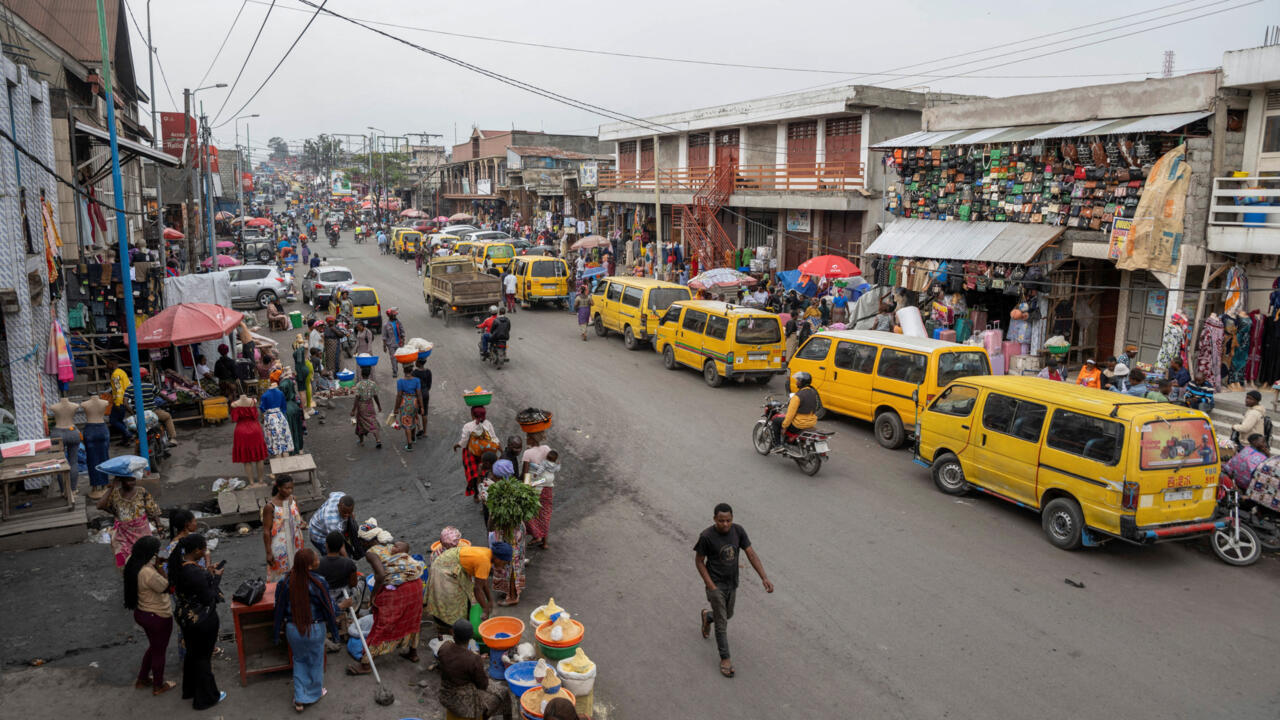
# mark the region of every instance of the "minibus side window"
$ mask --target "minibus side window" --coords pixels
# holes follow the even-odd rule
[[[683,324],[683,329],[691,332],[702,333],[706,324],[707,316],[705,312],[690,309],[685,314]]]
[[[1122,457],[1124,426],[1120,423],[1074,412],[1058,409],[1053,414],[1046,443],[1048,447],[1109,465],[1116,465]]]
[[[810,338],[799,351],[795,357],[806,360],[824,360],[830,348],[831,340],[826,337],[819,337],[815,336]]]
[[[971,414],[976,403],[979,391],[975,388],[959,385],[954,385],[947,388],[934,402],[930,409],[935,412],[960,417],[966,417]]]
[[[706,332],[707,337],[718,340],[725,340],[728,328],[728,319],[720,316],[710,316],[707,323]]]
[[[607,300],[616,301],[620,299],[622,295],[622,287],[620,284],[610,282],[607,293]]]
[[[1020,439],[1034,442],[1038,440],[1042,429],[1047,409],[1044,405],[1029,402],[998,394],[992,393],[988,398],[984,407],[983,420],[984,427],[995,432],[1014,436]]]
[[[927,356],[905,352],[886,347],[881,353],[878,369],[878,375],[884,378],[918,384],[924,381],[927,364]]]

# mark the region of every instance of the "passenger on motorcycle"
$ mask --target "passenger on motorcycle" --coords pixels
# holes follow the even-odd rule
[[[476,327],[482,331],[481,344],[481,356],[487,360],[490,342],[505,342],[509,340],[510,334],[510,320],[506,316],[505,308],[500,308],[496,306],[489,306],[490,316],[480,323]]]
[[[1247,492],[1252,482],[1252,476],[1259,466],[1266,461],[1270,453],[1270,448],[1263,435],[1256,433],[1248,437],[1248,444],[1223,466],[1223,471],[1241,493]]]
[[[815,427],[817,420],[816,411],[819,400],[817,391],[811,387],[811,377],[809,373],[801,371],[794,374],[792,378],[797,389],[790,399],[785,415],[775,415],[770,422],[775,452],[783,448],[782,433],[784,427],[787,432],[797,432]]]

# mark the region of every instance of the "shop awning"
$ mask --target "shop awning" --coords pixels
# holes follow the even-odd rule
[[[141,156],[170,167],[178,167],[181,163],[180,159],[164,152],[143,144],[117,136],[117,142],[122,154],[129,156],[121,158],[122,163],[135,156]],[[107,130],[78,120],[74,123],[76,131],[89,135],[105,143],[109,143],[110,136]]]
[[[934,147],[1027,141],[1100,135],[1170,132],[1210,115],[1211,110],[1180,113],[1036,125],[937,131],[918,131],[872,145],[871,149],[881,150],[905,147]]]
[[[894,221],[863,253],[888,256],[1026,264],[1034,259],[1043,248],[1055,240],[1065,231],[1065,227],[1011,222],[970,222],[930,220],[909,218]]]

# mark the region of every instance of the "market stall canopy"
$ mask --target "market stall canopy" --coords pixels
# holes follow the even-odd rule
[[[219,267],[231,267],[240,265],[242,263],[237,259],[228,255],[218,254],[217,256],[217,262]],[[211,258],[206,258],[202,261],[201,265],[205,267],[209,267],[213,264]]]
[[[425,213],[413,208],[407,208],[399,213],[400,217],[409,218],[420,218],[425,217]]]
[[[162,236],[166,240],[177,240],[184,239],[185,235],[181,232],[173,228],[167,227],[163,230]]]
[[[216,248],[221,249],[231,249],[235,248],[235,243],[231,241],[220,241],[216,243]]]
[[[443,222],[448,222],[449,218],[445,216],[438,216],[433,219],[433,220],[438,223]]]
[[[446,219],[450,221],[457,222],[473,219],[474,216],[470,214],[462,212],[458,212]]]
[[[887,256],[1026,264],[1034,259],[1043,248],[1055,240],[1065,231],[1065,227],[1011,222],[970,222],[917,219],[899,219],[888,226],[863,253]]]
[[[137,328],[138,348],[161,348],[173,345],[184,345],[222,338],[243,321],[243,314],[230,308],[206,303],[183,303],[169,307],[145,321]]]
[[[570,248],[574,250],[601,248],[607,248],[611,247],[610,241],[602,236],[596,235],[588,235],[573,243]]]
[[[245,223],[245,227],[271,227],[275,224],[270,219],[258,217],[248,219]]]
[[[722,288],[727,289],[754,285],[758,281],[754,277],[731,268],[714,268],[699,274],[688,281],[688,286],[698,290],[710,290],[714,288]]]
[[[938,147],[960,145],[990,144],[1088,136],[1161,132],[1170,132],[1210,115],[1212,111],[1194,111],[1181,113],[1048,124],[971,129],[931,131],[917,131],[871,145],[870,149],[889,149],[911,147]]]
[[[802,262],[797,268],[804,274],[828,278],[839,278],[860,275],[861,271],[854,262],[844,257],[833,255],[821,255]]]

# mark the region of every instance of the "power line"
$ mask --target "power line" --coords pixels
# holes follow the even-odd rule
[[[215,114],[214,119],[215,122],[222,112],[230,98],[243,74],[272,12],[276,4],[276,0],[272,0],[265,16],[259,26],[258,31],[237,75],[229,90],[224,97],[223,103]]]
[[[242,3],[219,48],[204,74],[196,85],[196,87],[203,86],[208,76],[219,58],[229,39],[237,23],[247,4],[247,0],[242,0]]]
[[[855,74],[861,71],[850,70],[781,66],[663,56],[576,47],[526,41],[441,30],[434,28],[352,17],[348,19],[364,24],[432,34],[450,37],[517,46],[601,56],[717,67],[817,74]],[[990,79],[1022,79],[1090,77],[1124,77],[1143,74],[1153,74],[1159,71],[1135,71],[1133,72],[1110,73],[1019,75],[983,76]],[[917,74],[899,74],[887,71],[875,73],[865,73],[860,77],[879,76],[915,77]],[[305,8],[282,8],[297,12],[306,12]],[[256,4],[267,4],[266,0],[248,0]],[[1199,0],[1183,0],[1182,4]]]
[[[160,71],[160,73],[166,92],[176,112],[181,106],[177,103],[169,84],[158,54],[158,49],[155,48],[156,64]]]
[[[251,96],[241,107],[232,114],[232,118],[215,127],[220,127],[231,122],[236,117],[240,115],[265,87],[289,56],[318,16],[329,0],[323,0],[311,17],[276,65]]]
[[[130,5],[126,2],[122,2],[135,29],[138,33],[140,39],[149,37],[143,31],[134,14]],[[149,54],[153,54],[155,64],[160,67],[162,77],[164,76],[163,67],[158,55],[158,50],[149,44],[147,45]],[[170,100],[175,109],[178,107],[171,90],[170,91],[166,80],[164,84]],[[150,98],[150,104],[154,107],[156,103],[156,98]]]
[[[51,168],[41,159],[15,140],[6,130],[0,127],[0,138],[9,142],[21,154],[26,157],[48,173],[58,182],[69,188],[75,193],[104,208],[129,215],[145,216],[149,213],[138,211],[128,211],[102,201],[82,190],[74,183],[64,178]]]

